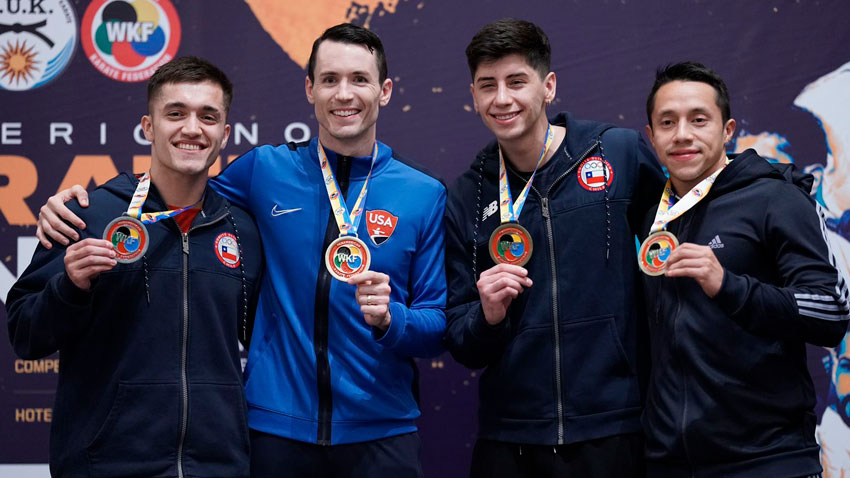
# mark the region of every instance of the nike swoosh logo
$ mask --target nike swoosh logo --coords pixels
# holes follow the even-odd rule
[[[271,212],[271,216],[275,217],[278,216],[298,211],[299,211],[303,208],[285,209],[283,210],[277,209],[277,205],[275,204],[272,209]]]

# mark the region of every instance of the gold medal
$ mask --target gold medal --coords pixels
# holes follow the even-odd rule
[[[679,244],[677,238],[671,233],[665,230],[650,234],[643,242],[638,253],[638,264],[641,270],[646,274],[652,276],[662,275],[666,268],[666,263],[670,255]]]
[[[524,266],[529,260],[533,251],[533,244],[532,239],[528,231],[518,223],[510,222],[502,224],[494,230],[490,237],[489,244],[489,249],[490,255],[494,262],[498,264],[505,263],[520,266]]]
[[[149,243],[149,237],[146,228],[142,222],[130,216],[120,216],[109,223],[106,227],[103,234],[103,239],[111,242],[116,254],[115,260],[120,263],[131,263],[136,261],[144,255],[147,250]]]
[[[344,281],[355,275],[369,270],[371,260],[371,256],[368,248],[364,242],[355,236],[341,236],[332,242],[328,247],[325,253],[325,265],[330,274],[336,279]]]

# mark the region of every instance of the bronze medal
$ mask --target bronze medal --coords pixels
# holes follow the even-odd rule
[[[532,239],[528,231],[516,222],[508,222],[501,225],[494,230],[490,237],[489,244],[489,249],[490,255],[494,262],[498,264],[505,263],[520,266],[524,266],[529,260],[533,251],[533,244]]]
[[[662,230],[649,235],[642,243],[638,253],[638,264],[641,270],[646,274],[652,276],[662,275],[666,268],[666,262],[673,251],[679,244],[677,238],[671,233],[665,230]]]
[[[371,256],[367,245],[361,240],[355,236],[340,236],[329,245],[325,253],[325,265],[330,274],[336,279],[344,281],[355,275],[369,270],[371,260]]]

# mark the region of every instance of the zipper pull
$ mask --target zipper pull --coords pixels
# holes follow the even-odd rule
[[[189,247],[188,234],[183,232],[182,237],[182,243],[183,253],[187,255],[189,254]]]
[[[543,197],[542,200],[542,207],[541,211],[544,218],[549,219],[550,217],[549,212],[548,201],[548,197]]]

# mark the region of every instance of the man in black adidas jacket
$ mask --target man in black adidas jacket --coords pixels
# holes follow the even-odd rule
[[[814,203],[808,194],[812,178],[794,172],[792,167],[769,164],[752,150],[727,157],[724,145],[731,139],[736,123],[730,116],[728,91],[719,75],[697,63],[682,63],[659,70],[647,103],[648,133],[659,157],[670,173],[669,198],[649,214],[644,225],[644,237],[662,227],[677,237],[679,244],[668,256],[662,276],[645,276],[646,303],[650,317],[652,372],[643,423],[647,439],[648,476],[653,477],[753,477],[790,478],[819,476],[818,445],[815,440],[815,395],[806,360],[806,343],[833,347],[841,341],[848,322],[847,289],[834,267]]]
[[[663,187],[663,175],[649,147],[636,132],[593,121],[580,120],[565,112],[549,120],[544,107],[555,97],[556,77],[550,70],[550,47],[544,31],[529,22],[508,19],[488,24],[477,33],[467,49],[475,109],[498,140],[485,147],[448,192],[446,222],[448,300],[446,345],[456,360],[470,368],[486,367],[480,382],[479,434],[472,458],[472,475],[493,478],[568,476],[625,478],[643,475],[643,443],[640,432],[642,358],[649,358],[641,332],[640,277],[634,258],[635,237],[643,217]],[[506,182],[517,202],[527,182],[533,183],[517,221],[533,239],[533,251],[526,265],[495,263],[489,250],[491,234],[500,226],[500,152],[505,156]],[[527,253],[520,242],[505,250],[499,234],[498,249],[505,258]],[[517,234],[505,234],[504,239],[516,240]]]

